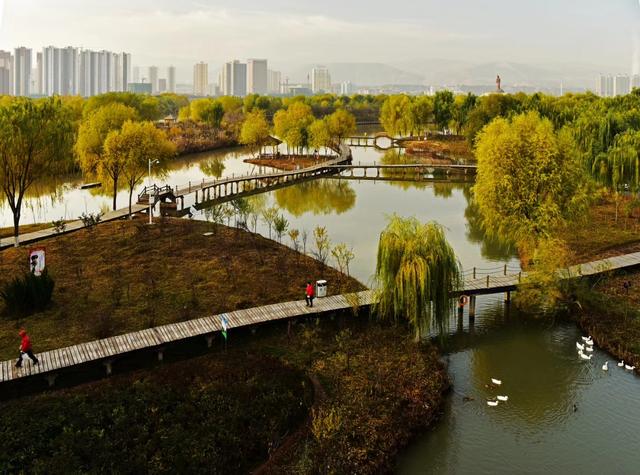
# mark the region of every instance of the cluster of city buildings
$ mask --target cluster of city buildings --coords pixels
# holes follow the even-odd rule
[[[173,65],[162,69],[157,66],[141,67],[132,65],[132,55],[125,52],[117,53],[105,50],[97,51],[82,48],[46,46],[39,52],[26,47],[19,47],[11,51],[0,50],[0,95],[28,96],[77,95],[89,97],[110,92],[132,92],[150,94],[160,94],[166,92],[177,92],[176,69]],[[201,62],[193,66],[193,90],[180,86],[180,92],[191,92],[195,96],[233,96],[242,97],[249,94],[274,95],[307,95],[325,93],[349,95],[355,93],[355,87],[348,81],[338,84],[332,83],[330,71],[324,66],[313,66],[304,83],[292,83],[278,71],[270,69],[266,59],[249,59],[245,62],[235,60],[225,63],[218,73],[215,81],[210,81],[209,64]]]
[[[308,77],[308,83],[298,84],[289,83],[288,78],[284,78],[280,71],[269,69],[267,59],[249,59],[245,62],[235,60],[227,62],[223,65],[218,74],[217,82],[210,82],[208,64],[203,62],[194,65],[193,84],[193,94],[199,96],[235,96],[242,97],[248,94],[292,95],[303,94],[313,94],[348,91],[344,94],[352,92],[353,86],[349,83],[339,85],[339,90],[332,84],[329,70],[323,66],[317,66],[312,69]]]
[[[32,49],[24,47],[15,48],[13,52],[0,50],[0,94],[20,96],[80,95],[87,97],[108,92],[128,90],[128,86],[132,81],[131,74],[132,66],[130,53],[116,53],[104,50],[100,51],[71,47],[60,48],[49,46],[34,54]]]
[[[628,94],[635,88],[640,88],[640,75],[630,75],[619,74],[617,75],[600,75],[596,84],[596,93],[601,97],[614,97]]]

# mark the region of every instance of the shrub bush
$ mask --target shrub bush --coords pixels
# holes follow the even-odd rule
[[[17,277],[3,286],[0,292],[0,296],[4,302],[6,315],[17,317],[24,317],[45,309],[51,301],[55,283],[45,270],[40,276],[29,273],[21,277]]]

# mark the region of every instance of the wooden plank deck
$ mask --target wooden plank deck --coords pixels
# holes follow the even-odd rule
[[[355,298],[348,298],[344,295],[337,295],[316,299],[313,308],[307,307],[303,301],[284,302],[204,317],[188,321],[168,324],[153,328],[47,351],[37,354],[40,361],[39,366],[33,366],[30,361],[25,361],[21,369],[14,368],[14,360],[0,362],[0,383],[16,380],[33,375],[50,373],[81,364],[99,361],[107,362],[118,356],[145,349],[159,349],[165,344],[182,341],[190,338],[209,335],[222,329],[222,316],[226,318],[229,329],[248,327],[272,321],[289,319],[306,315],[318,315],[326,312],[349,309],[355,306],[367,306],[374,303],[374,291],[369,290],[353,294]],[[563,278],[573,278],[598,274],[611,271],[640,266],[640,252],[603,259],[558,270],[559,275]],[[522,279],[526,278],[526,273],[504,275],[492,275],[465,279],[463,288],[455,293],[476,295],[496,293],[516,289]]]
[[[144,349],[158,349],[168,343],[183,341],[189,338],[208,335],[221,330],[221,318],[223,314],[227,319],[229,329],[247,327],[270,321],[292,318],[308,314],[319,314],[329,311],[350,307],[342,296],[331,296],[326,298],[318,299],[311,310],[301,302],[289,302],[230,312],[183,322],[174,323],[85,343],[38,353],[39,365],[35,366],[29,361],[25,361],[20,369],[14,367],[14,360],[0,362],[0,383],[24,378],[36,374],[46,374],[90,362],[108,361],[118,356]],[[370,291],[360,292],[362,302],[371,302]]]

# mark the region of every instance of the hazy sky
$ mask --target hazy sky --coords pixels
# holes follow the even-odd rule
[[[132,52],[135,64],[164,66],[174,62],[179,68],[179,77],[188,77],[192,63],[202,60],[213,63],[212,69],[229,58],[266,57],[274,64],[285,69],[308,63],[339,62],[380,62],[395,63],[421,58],[441,58],[477,61],[513,61],[535,63],[579,62],[625,70],[631,67],[634,38],[640,35],[640,6],[637,0],[283,0],[2,0],[0,49],[23,45],[39,48],[45,45],[74,46]]]

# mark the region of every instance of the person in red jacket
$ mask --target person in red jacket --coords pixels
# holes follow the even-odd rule
[[[23,354],[27,354],[28,357],[37,365],[39,362],[35,355],[33,353],[31,342],[29,337],[24,329],[20,329],[19,335],[21,338],[21,343],[19,348],[20,354],[17,361],[15,365],[18,368],[20,368],[22,364]]]
[[[306,305],[310,307],[313,307],[314,292],[314,288],[311,282],[307,282],[306,291]]]

